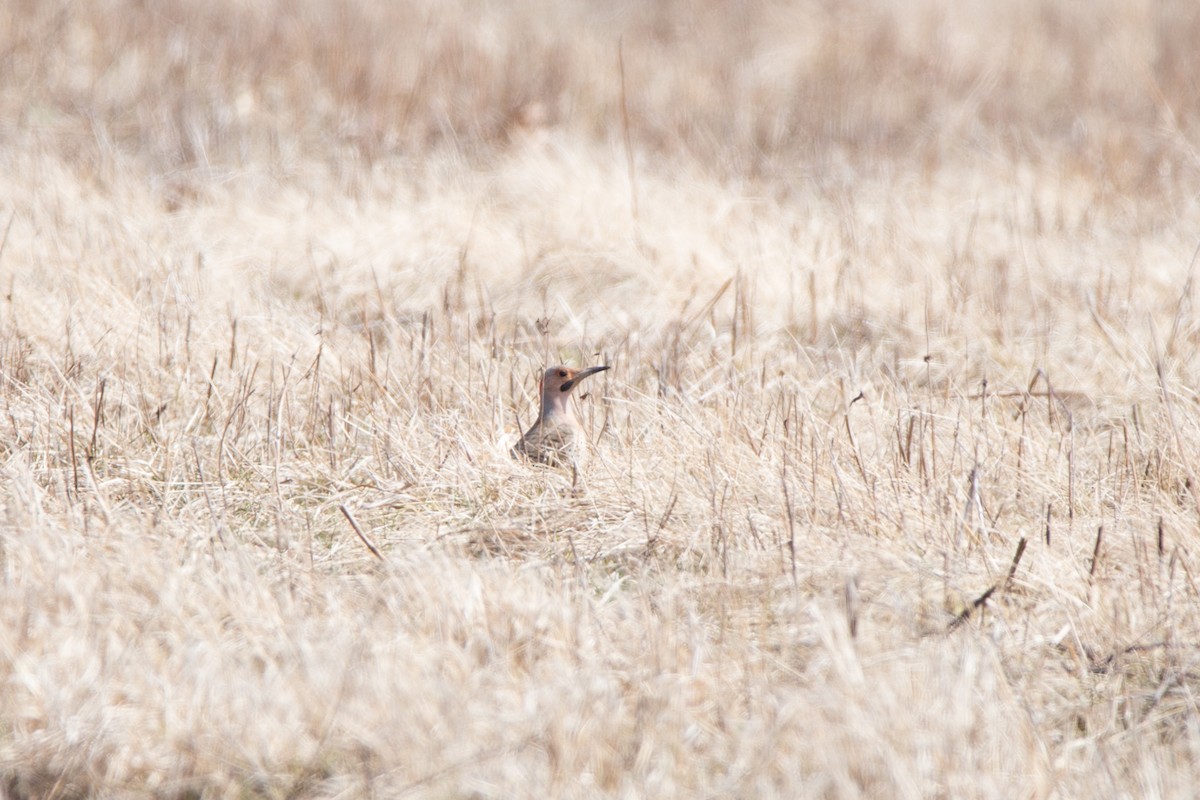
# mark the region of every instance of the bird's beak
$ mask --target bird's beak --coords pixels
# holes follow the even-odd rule
[[[591,367],[580,371],[573,378],[562,385],[561,391],[569,391],[578,383],[590,375],[610,369],[609,365]]]

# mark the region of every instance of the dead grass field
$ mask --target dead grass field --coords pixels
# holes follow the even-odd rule
[[[0,7],[0,789],[2,797],[441,797],[1186,798],[1200,785],[1200,365],[1195,253],[1200,240],[1200,7],[1190,0],[662,2],[238,2],[234,0],[13,0]],[[580,405],[597,450],[582,480],[513,462],[507,451],[533,416],[538,370],[555,361],[611,364]],[[342,506],[383,557],[360,542]]]

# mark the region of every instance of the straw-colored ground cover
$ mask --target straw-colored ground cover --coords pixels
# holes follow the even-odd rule
[[[962,2],[317,2],[17,0],[0,8],[0,791],[6,797],[1190,797],[1200,783],[1200,427],[1196,250],[1200,240],[1200,9],[1188,0]],[[515,462],[507,452],[532,417],[541,367],[611,363],[579,405],[596,453],[580,478]]]

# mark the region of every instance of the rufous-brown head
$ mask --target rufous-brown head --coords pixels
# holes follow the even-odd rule
[[[570,413],[569,400],[572,392],[581,381],[590,375],[610,369],[608,365],[596,366],[578,370],[562,365],[548,367],[544,372],[540,382],[541,398],[541,415],[543,419],[553,415]]]

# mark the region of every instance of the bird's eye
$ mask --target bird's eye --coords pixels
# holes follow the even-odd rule
[[[563,378],[567,377],[567,372],[564,370],[559,370],[558,375],[559,377]]]

